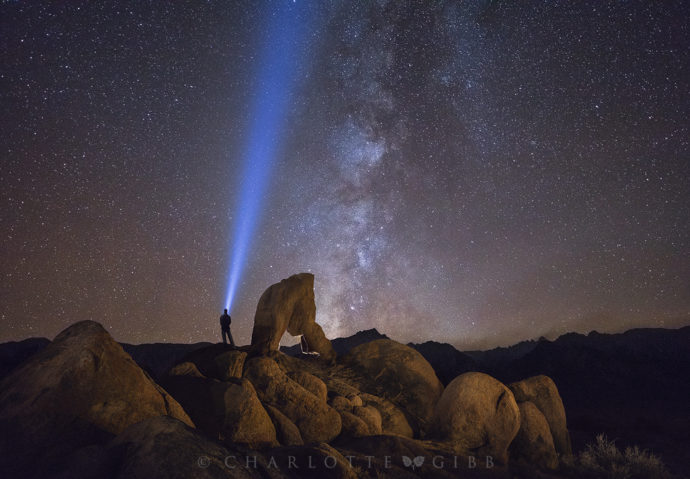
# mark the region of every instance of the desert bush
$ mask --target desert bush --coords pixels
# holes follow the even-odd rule
[[[568,469],[577,477],[616,479],[668,479],[672,477],[660,459],[649,451],[641,449],[637,446],[627,447],[622,451],[616,446],[614,441],[609,441],[604,434],[598,434],[594,444],[588,444],[585,450],[568,465]]]

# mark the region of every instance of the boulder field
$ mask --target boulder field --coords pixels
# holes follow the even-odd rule
[[[140,477],[278,478],[297,477],[511,477],[512,463],[537,471],[557,471],[560,461],[571,453],[565,411],[555,383],[543,375],[507,385],[483,373],[469,372],[456,377],[444,388],[430,364],[414,349],[390,339],[378,339],[352,348],[344,357],[337,357],[314,318],[313,275],[296,275],[269,288],[259,303],[252,345],[238,348],[219,343],[183,356],[157,383],[141,369],[100,324],[90,321],[74,323],[0,382],[0,477],[111,478]],[[286,356],[275,345],[285,331],[313,335],[309,344],[322,355]]]

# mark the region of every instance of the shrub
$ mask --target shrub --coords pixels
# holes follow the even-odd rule
[[[596,444],[588,444],[586,450],[580,453],[569,468],[580,477],[604,478],[609,479],[666,479],[672,477],[658,457],[646,450],[641,450],[638,446],[628,447],[623,451],[619,450],[614,441],[609,441],[603,433],[596,436]]]

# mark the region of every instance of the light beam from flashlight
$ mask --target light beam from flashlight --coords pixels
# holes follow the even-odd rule
[[[274,163],[280,152],[286,121],[289,115],[292,95],[297,84],[299,70],[305,56],[304,47],[305,34],[308,30],[309,16],[306,7],[282,1],[270,18],[265,42],[259,58],[260,63],[251,113],[248,139],[245,147],[244,166],[237,189],[236,211],[225,304],[225,308],[231,310],[248,257],[252,240],[258,223]]]

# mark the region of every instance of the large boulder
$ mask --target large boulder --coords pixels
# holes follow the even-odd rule
[[[148,418],[165,415],[174,417],[192,427],[192,421],[179,404],[162,388],[153,381],[112,338],[100,324],[92,321],[82,321],[71,326],[59,334],[53,342],[37,353],[3,380],[0,389],[0,448],[6,458],[16,453],[14,467],[20,467],[25,458],[36,464],[40,455],[52,453],[56,456],[71,448],[102,441],[121,432],[130,425]]]
[[[277,445],[276,431],[269,415],[261,403],[251,382],[246,379],[231,379],[227,381],[219,381],[215,379],[188,375],[168,377],[162,380],[167,390],[178,400],[193,419],[197,427],[211,436],[235,443],[247,444],[251,447],[259,448]]]
[[[562,400],[555,384],[552,379],[544,375],[539,375],[508,385],[518,403],[528,401],[532,402],[546,418],[552,435],[555,448],[557,453],[567,456],[572,454],[570,435],[567,429],[566,419],[566,415]]]
[[[263,403],[273,406],[287,416],[299,429],[304,442],[328,442],[339,435],[341,428],[341,422],[340,415],[324,401],[292,379],[270,358],[259,356],[248,360],[245,365],[244,377],[250,380],[255,387],[259,397]]]
[[[317,352],[327,361],[334,361],[336,354],[330,342],[326,337],[322,329],[315,321],[316,308],[314,298],[314,276],[309,273],[299,273],[269,287],[262,295],[257,306],[254,322],[251,344],[251,350],[256,353],[265,355],[273,351],[278,351],[280,340],[286,331],[295,336],[303,335],[310,349]]]
[[[363,387],[394,402],[407,412],[420,432],[426,429],[428,421],[432,417],[435,405],[444,389],[432,367],[419,352],[408,346],[389,339],[380,339],[360,345],[352,349],[343,359],[344,363],[359,373],[364,379]]]
[[[542,469],[556,469],[558,466],[558,457],[554,445],[550,429],[546,419],[539,409],[530,401],[518,403],[520,414],[520,428],[517,435],[510,446],[510,453],[511,459],[524,462],[531,466],[535,466]]]
[[[519,430],[520,422],[520,413],[512,392],[502,383],[488,375],[476,372],[470,372],[459,376],[449,383],[438,402],[432,419],[431,436],[450,442],[462,450],[478,454],[491,456],[499,462],[506,463],[508,458],[507,450]]]

